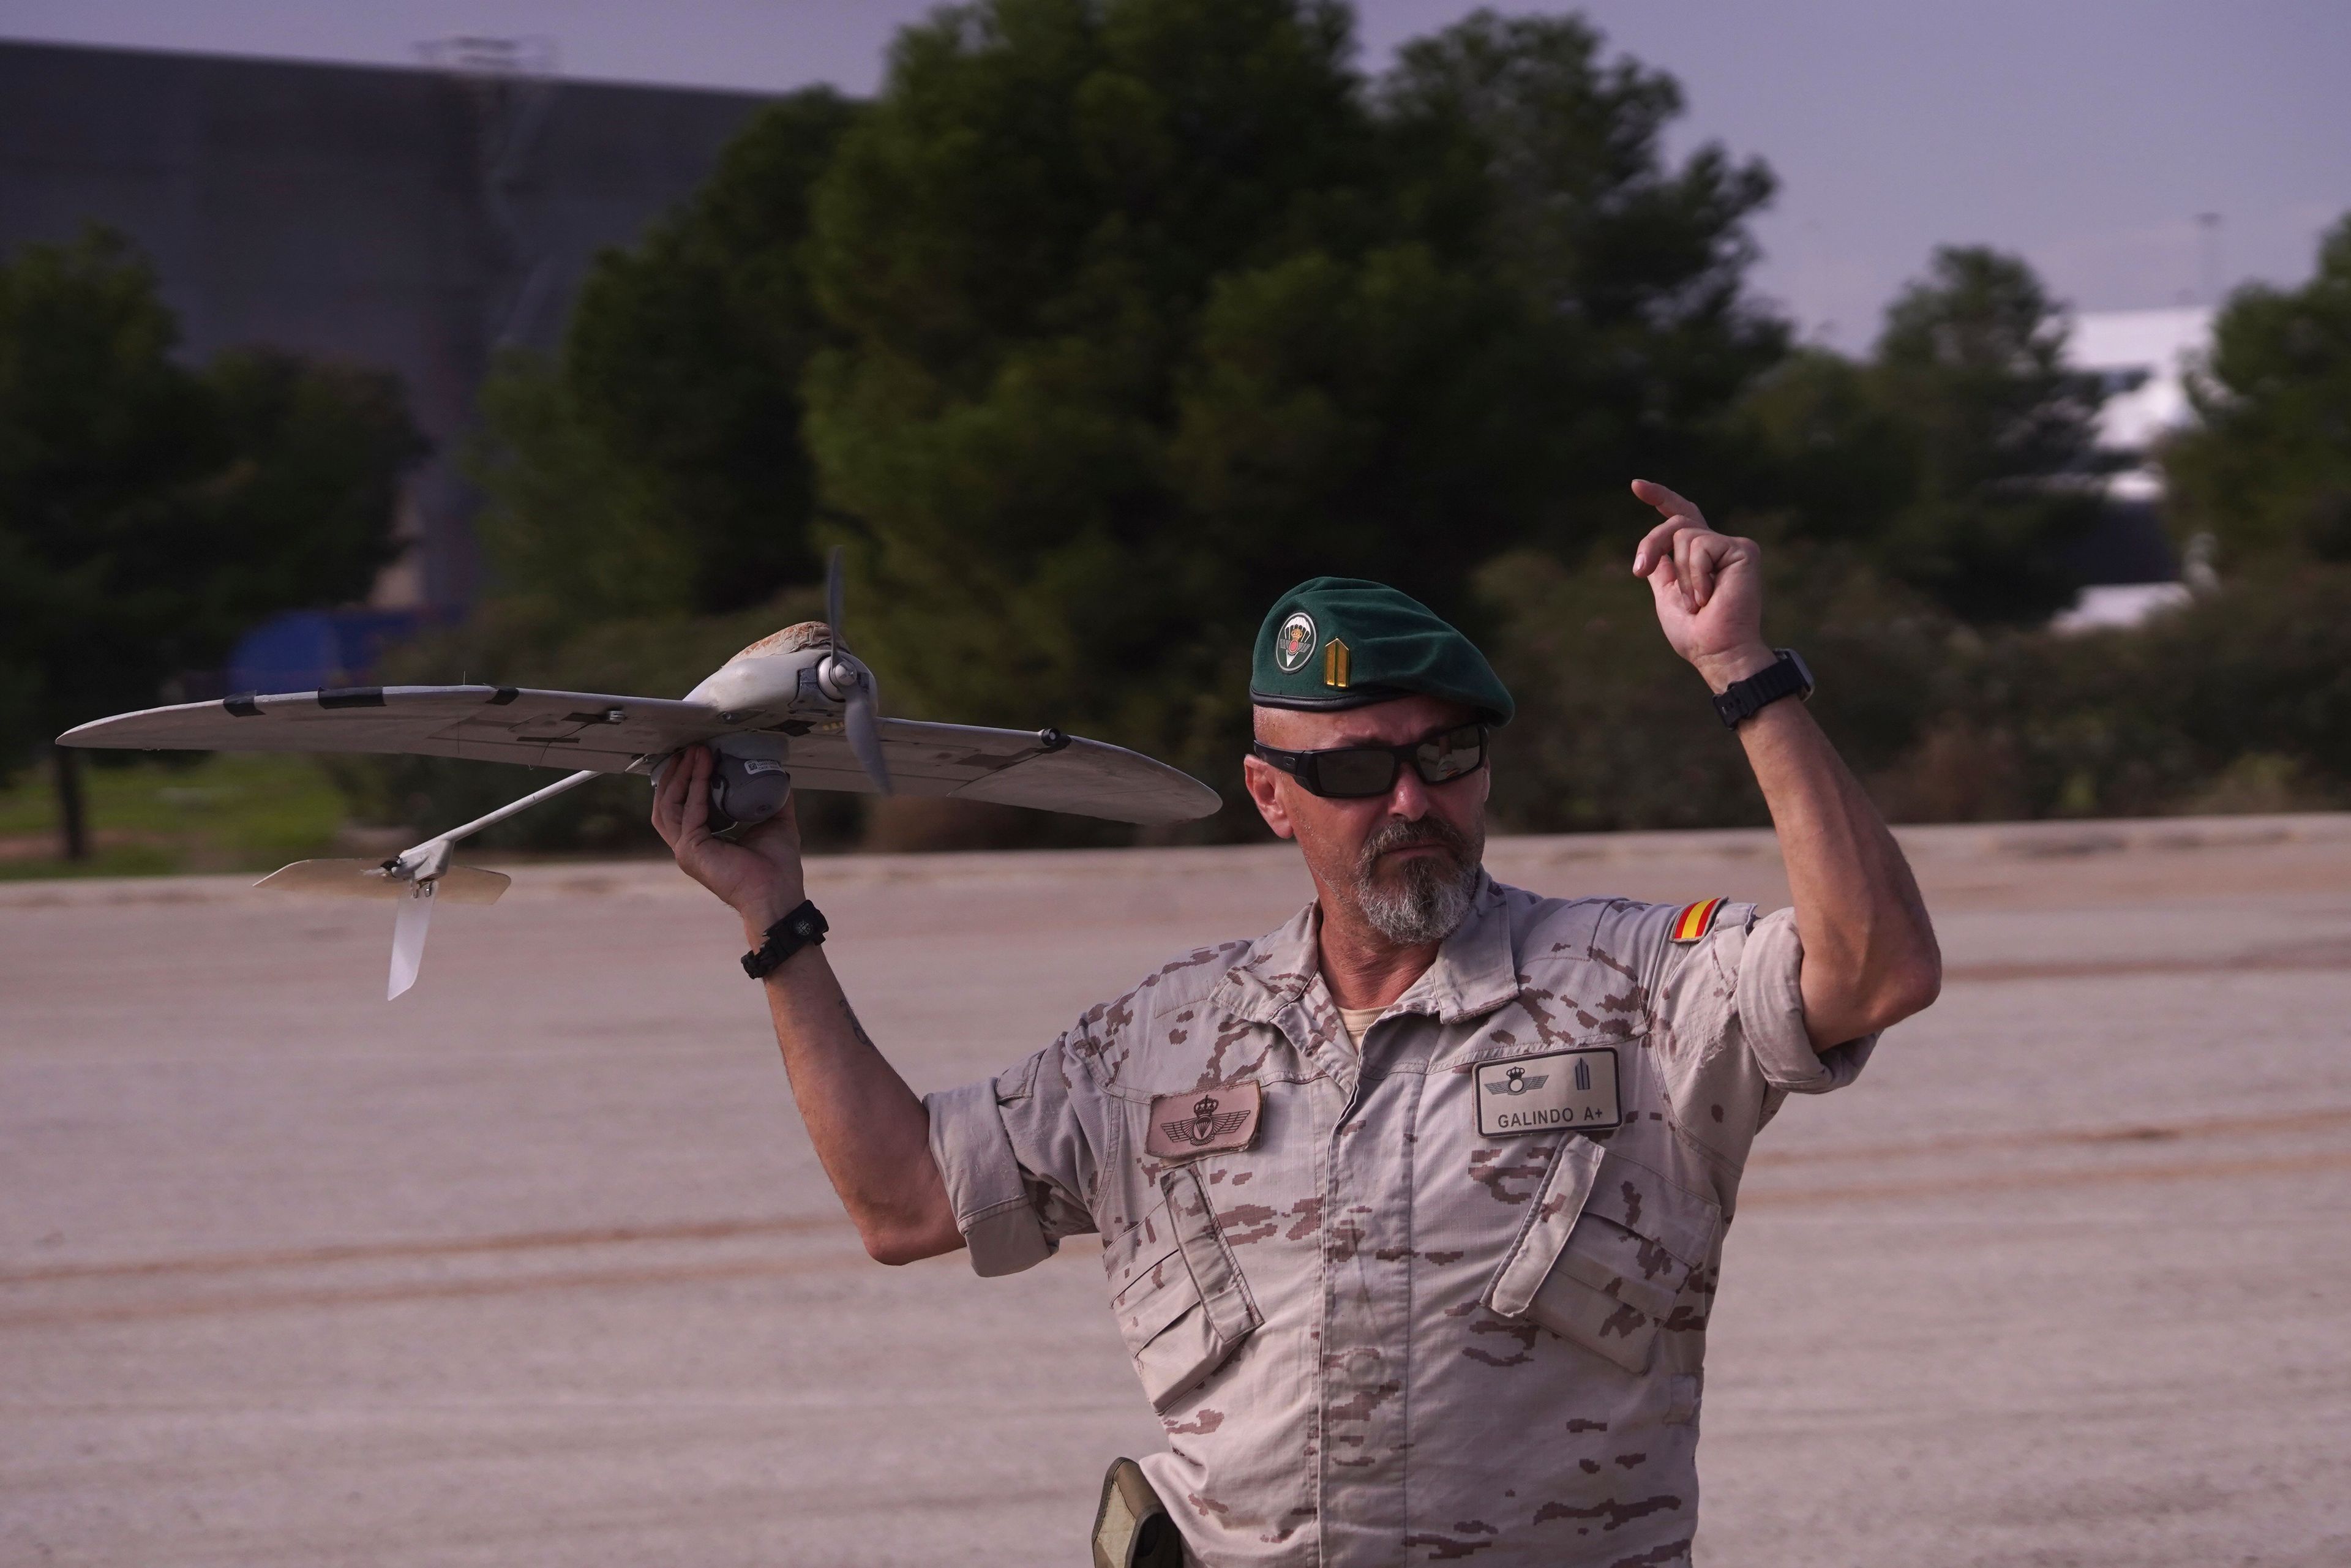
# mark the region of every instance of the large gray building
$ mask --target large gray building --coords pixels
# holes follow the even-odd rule
[[[475,588],[469,494],[457,463],[486,364],[499,344],[554,345],[587,267],[600,247],[628,242],[710,172],[723,146],[764,100],[736,93],[564,81],[533,67],[527,50],[480,39],[444,47],[445,68],[397,69],[0,42],[0,254],[30,241],[69,239],[93,220],[128,234],[152,260],[193,361],[231,346],[263,345],[397,371],[435,453],[412,481],[404,525],[418,542],[381,597],[448,611],[464,607]]]

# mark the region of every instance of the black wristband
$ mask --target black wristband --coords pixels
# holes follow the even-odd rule
[[[746,974],[755,979],[763,979],[804,946],[821,945],[830,925],[811,901],[805,900],[768,929],[761,947],[742,956],[741,963]]]
[[[1808,702],[1815,686],[1809,666],[1793,649],[1777,649],[1775,663],[1755,674],[1734,683],[1710,700],[1726,727],[1733,728],[1771,703],[1790,695],[1800,695]]]

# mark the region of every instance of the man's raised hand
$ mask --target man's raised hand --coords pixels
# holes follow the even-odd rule
[[[708,829],[710,779],[716,758],[708,747],[697,745],[682,749],[655,787],[652,818],[653,826],[674,854],[681,869],[739,913],[753,932],[762,932],[805,898],[795,798],[789,796],[777,815],[747,831],[737,843],[717,837]]]
[[[1714,531],[1695,504],[1659,484],[1635,479],[1631,487],[1636,497],[1657,510],[1663,519],[1644,537],[1635,549],[1632,571],[1648,580],[1662,629],[1675,651],[1694,665],[1716,691],[1771,665],[1775,656],[1762,640],[1760,549],[1752,540]]]

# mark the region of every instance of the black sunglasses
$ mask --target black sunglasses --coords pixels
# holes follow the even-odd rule
[[[1250,752],[1270,765],[1294,777],[1307,791],[1324,798],[1358,799],[1384,796],[1394,788],[1400,768],[1408,762],[1424,783],[1439,786],[1476,772],[1487,763],[1488,727],[1472,722],[1403,746],[1361,746],[1303,751],[1281,750],[1253,742]]]

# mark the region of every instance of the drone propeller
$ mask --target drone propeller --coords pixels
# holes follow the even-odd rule
[[[455,843],[538,803],[600,776],[595,770],[580,770],[460,827],[423,841],[381,863],[351,860],[312,860],[289,863],[255,885],[280,891],[402,900],[396,916],[387,999],[395,999],[416,983],[434,904],[441,898],[469,904],[494,904],[511,882],[504,873],[450,863]]]
[[[394,999],[414,985],[420,970],[433,908],[440,901],[484,904],[495,903],[511,881],[506,874],[475,867],[445,865],[437,872],[423,862],[423,874],[413,879],[395,871],[402,860],[383,862],[347,859],[308,860],[287,865],[255,885],[273,890],[346,897],[398,899],[387,998]],[[438,859],[445,860],[447,844],[431,840],[424,848],[438,846]]]
[[[827,582],[827,628],[832,652],[818,670],[819,685],[830,696],[844,704],[844,728],[848,740],[862,767],[882,794],[891,793],[892,782],[878,731],[878,688],[872,672],[848,652],[841,632],[844,596],[842,549],[836,547],[830,557]]]
[[[412,883],[393,877],[380,861],[355,859],[316,859],[292,862],[256,883],[257,888],[311,894],[389,900],[403,897]],[[476,867],[452,865],[439,876],[441,900],[453,903],[484,904],[495,903],[512,881],[507,874]]]

